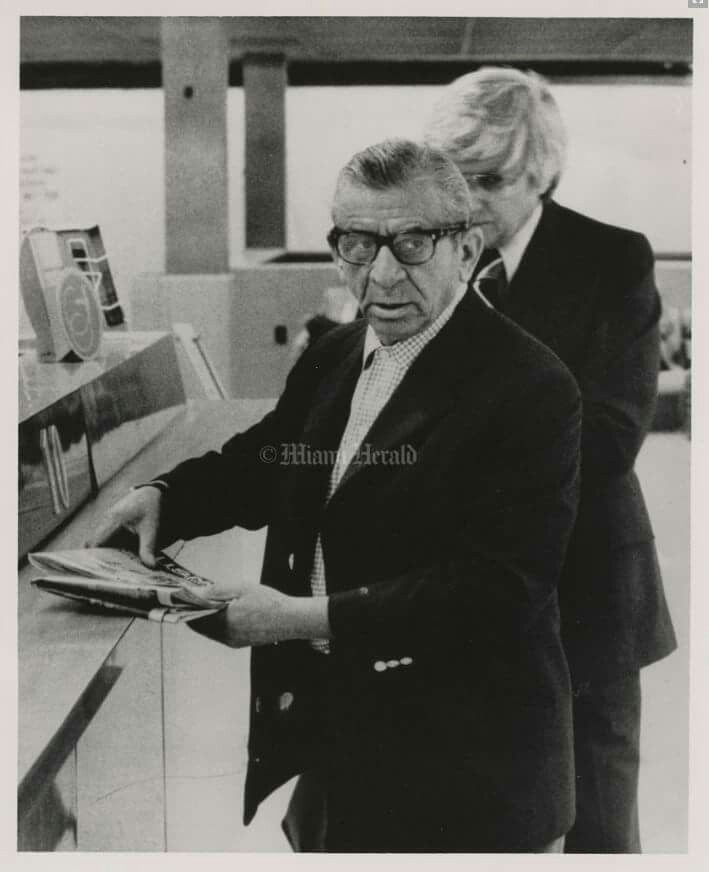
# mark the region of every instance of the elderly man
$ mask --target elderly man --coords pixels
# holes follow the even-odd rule
[[[557,105],[546,83],[538,76],[504,68],[482,68],[449,84],[427,124],[426,141],[448,153],[468,181],[474,203],[473,220],[484,229],[486,249],[471,288],[553,350],[576,376],[583,398],[582,485],[579,513],[560,584],[562,635],[573,679],[577,822],[566,840],[566,852],[638,852],[640,848],[637,802],[640,714],[640,668],[669,654],[677,646],[661,582],[650,522],[633,465],[654,415],[659,361],[658,323],[661,307],[653,276],[653,256],[647,240],[639,234],[601,223],[556,204],[551,198],[559,181],[565,157],[565,133]]]
[[[576,507],[580,409],[577,387],[565,367],[545,347],[465,290],[483,246],[481,230],[470,226],[471,204],[466,182],[450,160],[433,149],[396,139],[363,150],[339,174],[328,241],[340,272],[366,317],[331,331],[298,359],[274,412],[215,452],[183,464],[118,503],[95,537],[104,542],[123,525],[139,532],[142,557],[149,562],[155,541],[208,534],[236,524],[251,528],[269,525],[261,586],[235,581],[227,611],[191,626],[229,646],[252,646],[252,695],[245,821],[274,788],[302,772],[284,826],[296,850],[411,852],[432,851],[555,851],[574,817],[570,683],[561,643],[556,585]],[[264,446],[303,445],[303,465],[264,462]]]

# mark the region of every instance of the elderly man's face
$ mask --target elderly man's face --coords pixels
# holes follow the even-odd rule
[[[434,256],[424,264],[408,265],[400,263],[387,246],[382,246],[371,264],[361,265],[349,264],[336,255],[338,268],[350,290],[358,300],[363,313],[384,346],[406,339],[430,326],[452,300],[458,288],[468,280],[482,247],[481,233],[473,229],[442,238],[437,242]],[[374,190],[354,184],[346,184],[338,192],[333,211],[335,224],[338,229],[366,231],[381,235],[391,235],[414,229],[439,229],[455,223],[445,217],[441,196],[431,179],[424,178],[408,185],[386,190]]]
[[[542,190],[535,177],[528,173],[508,173],[500,168],[499,158],[482,160],[454,161],[468,182],[474,204],[473,221],[481,226],[484,234],[486,247],[500,247],[509,242],[530,216],[539,203]],[[488,176],[488,180],[496,175],[502,180],[502,184],[487,189],[473,177],[480,175]]]

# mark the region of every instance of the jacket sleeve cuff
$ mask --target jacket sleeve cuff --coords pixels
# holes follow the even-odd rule
[[[339,641],[345,641],[349,639],[363,639],[374,634],[376,619],[376,610],[374,610],[369,588],[365,586],[328,595],[328,618],[333,638]]]
[[[159,490],[164,494],[168,491],[169,487],[168,483],[160,479],[157,479],[137,484],[132,487],[132,490],[136,490],[145,487],[153,487]]]

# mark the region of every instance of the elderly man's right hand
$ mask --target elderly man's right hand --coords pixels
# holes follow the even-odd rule
[[[151,567],[156,564],[155,551],[160,520],[162,493],[160,489],[152,486],[143,486],[132,491],[113,505],[86,543],[86,547],[96,547],[108,544],[125,530],[132,532],[138,537],[138,553],[142,562]]]

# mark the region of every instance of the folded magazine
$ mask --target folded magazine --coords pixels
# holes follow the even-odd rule
[[[179,623],[214,614],[229,604],[224,599],[210,596],[215,589],[214,582],[193,573],[163,553],[156,554],[157,563],[154,568],[145,566],[134,552],[115,548],[87,548],[74,550],[32,553],[28,557],[30,564],[42,574],[30,582],[41,590],[67,598],[81,601],[160,622]]]

